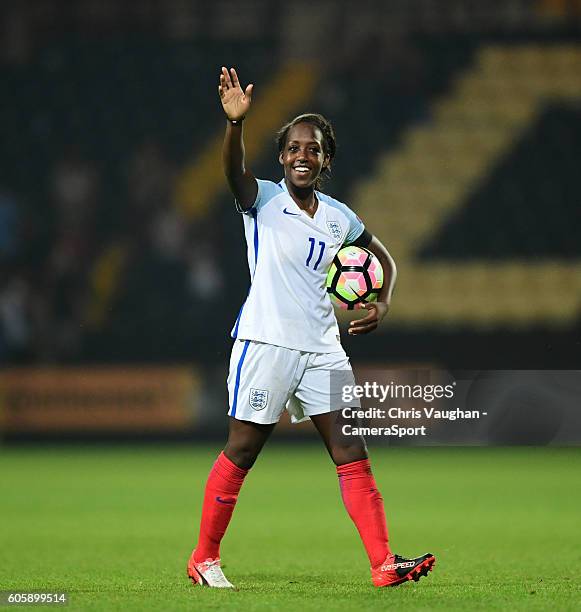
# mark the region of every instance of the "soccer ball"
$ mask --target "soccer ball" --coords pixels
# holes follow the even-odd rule
[[[365,303],[376,301],[383,284],[383,270],[380,263],[373,253],[366,249],[354,246],[349,246],[341,249],[335,257],[327,274],[326,286],[332,302],[337,307],[350,310],[362,308]]]

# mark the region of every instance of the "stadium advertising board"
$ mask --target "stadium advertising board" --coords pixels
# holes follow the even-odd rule
[[[70,432],[107,433],[145,433],[152,432],[167,433],[186,430],[192,427],[195,421],[195,398],[199,388],[199,381],[192,369],[185,367],[149,368],[41,369],[18,368],[0,373],[0,414],[3,432],[10,434],[53,434]]]

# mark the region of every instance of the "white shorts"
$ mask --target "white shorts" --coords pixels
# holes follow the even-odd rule
[[[229,373],[227,380],[230,406],[229,415],[237,419],[262,424],[277,424],[284,409],[290,413],[292,422],[306,420],[310,416],[331,412],[341,408],[341,389],[344,384],[354,385],[354,377],[348,357],[343,350],[331,353],[311,353],[248,340],[236,340],[232,349]]]

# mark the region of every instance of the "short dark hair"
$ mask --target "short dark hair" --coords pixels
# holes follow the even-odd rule
[[[315,113],[305,113],[296,117],[282,127],[277,133],[276,137],[279,153],[282,153],[286,144],[289,130],[298,124],[303,123],[307,123],[319,128],[323,136],[323,151],[325,155],[329,155],[330,163],[333,159],[336,152],[336,140],[334,130],[332,124],[323,115]],[[329,164],[318,177],[314,187],[319,190],[324,180],[329,178],[331,174],[331,164]]]

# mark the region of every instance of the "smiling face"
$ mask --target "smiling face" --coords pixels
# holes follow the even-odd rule
[[[322,171],[329,165],[330,157],[325,151],[323,134],[319,128],[309,123],[302,122],[295,125],[289,129],[284,147],[279,156],[279,161],[284,167],[285,179],[299,189],[312,188]]]

